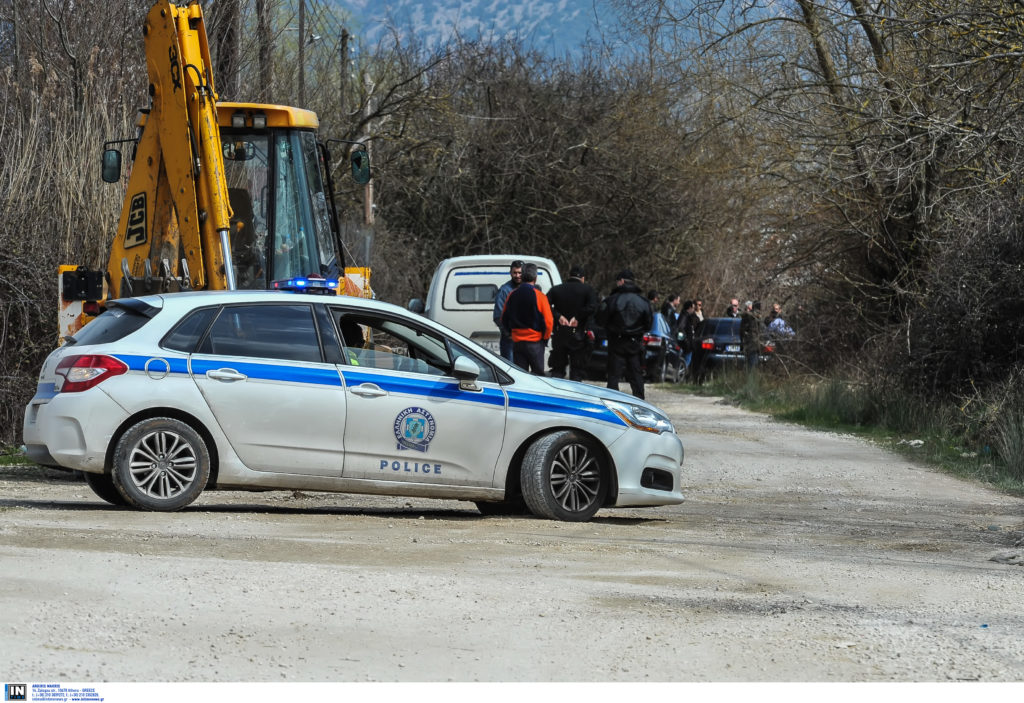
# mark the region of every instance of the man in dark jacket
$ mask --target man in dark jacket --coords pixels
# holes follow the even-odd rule
[[[508,329],[513,343],[513,362],[521,368],[537,375],[544,376],[544,351],[552,332],[553,322],[550,304],[544,293],[535,285],[537,277],[537,265],[532,263],[528,263],[523,266],[521,283],[508,296],[500,319],[502,326]]]
[[[569,379],[577,381],[583,380],[584,372],[591,350],[592,336],[588,336],[590,319],[596,311],[598,303],[596,291],[590,285],[585,283],[585,270],[580,264],[570,267],[568,280],[551,288],[547,295],[552,308],[555,327],[552,337],[552,349],[549,360],[551,377],[565,378],[567,364],[569,368]]]
[[[643,336],[653,325],[653,314],[649,302],[641,293],[641,289],[635,284],[632,271],[625,269],[617,276],[616,285],[611,294],[601,302],[596,317],[597,322],[606,329],[608,341],[607,387],[618,391],[619,379],[624,374],[634,396],[644,399],[644,383],[642,366],[644,353]]]
[[[500,335],[499,342],[499,355],[510,361],[513,361],[513,344],[509,330],[501,325],[501,317],[508,297],[521,283],[524,263],[520,260],[515,260],[510,263],[510,279],[498,290],[493,311],[493,323],[498,327]]]

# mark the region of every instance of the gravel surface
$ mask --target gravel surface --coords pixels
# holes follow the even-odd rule
[[[5,680],[142,681],[1024,681],[1024,501],[943,475],[854,438],[781,424],[720,402],[653,388],[648,397],[670,413],[685,442],[687,503],[667,508],[604,510],[586,524],[480,516],[471,503],[292,492],[209,492],[180,514],[144,513],[109,507],[72,475],[33,467],[0,467],[0,660]]]

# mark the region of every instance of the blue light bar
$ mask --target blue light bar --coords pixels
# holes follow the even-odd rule
[[[278,280],[272,282],[272,288],[276,290],[295,292],[305,292],[317,294],[336,294],[340,282],[336,279],[331,279],[304,277],[293,277],[288,279]]]

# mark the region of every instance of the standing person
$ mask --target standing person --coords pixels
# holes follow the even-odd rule
[[[699,321],[694,311],[695,307],[693,300],[688,300],[683,303],[679,321],[677,336],[680,342],[686,367],[690,369],[694,349],[695,333]]]
[[[550,303],[545,295],[535,284],[537,277],[537,265],[532,263],[527,263],[522,267],[521,282],[508,296],[500,320],[503,327],[509,329],[513,347],[513,360],[516,365],[536,375],[544,376],[544,351],[548,340],[552,333],[553,321]]]
[[[767,324],[767,330],[769,337],[776,340],[794,337],[794,332],[790,326],[784,320],[781,313],[781,305],[778,303],[773,303],[771,317]]]
[[[761,336],[762,324],[754,310],[754,302],[747,300],[744,305],[744,310],[741,316],[740,330],[741,346],[746,359],[746,366],[748,371],[754,369],[758,364],[761,348]]]
[[[593,287],[585,283],[585,269],[580,265],[575,265],[570,268],[567,281],[553,287],[548,293],[548,299],[551,305],[555,326],[552,336],[552,349],[549,360],[551,377],[564,378],[568,364],[570,380],[581,381],[590,355],[593,334],[589,334],[588,325],[598,306],[597,294]]]
[[[653,322],[653,314],[649,302],[641,294],[641,289],[635,284],[632,271],[625,269],[618,274],[615,287],[609,296],[602,301],[595,318],[608,332],[607,388],[618,390],[619,378],[624,374],[634,396],[641,399],[645,398],[642,365],[644,352],[643,335],[650,329]]]
[[[494,324],[499,328],[500,337],[499,346],[499,356],[513,362],[513,344],[510,331],[501,324],[501,317],[508,297],[521,283],[524,263],[520,260],[511,261],[509,272],[510,280],[500,287],[495,300],[493,315]]]
[[[648,301],[653,314],[654,313],[659,312],[660,306],[660,293],[656,290],[648,290],[647,297]]]
[[[692,382],[699,384],[704,382],[704,364],[707,351],[703,348],[702,343],[705,330],[705,317],[702,310],[702,303],[701,299],[695,299],[692,320],[692,326],[691,347],[692,351],[689,375]]]
[[[735,318],[740,316],[740,307],[739,302],[737,298],[733,298],[723,314],[724,317],[728,317]]]
[[[678,326],[680,316],[679,310],[680,302],[680,296],[677,292],[668,296],[661,309],[662,314],[668,323],[673,334]]]

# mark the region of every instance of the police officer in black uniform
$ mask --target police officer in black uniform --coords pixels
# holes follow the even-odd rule
[[[549,357],[550,377],[565,378],[567,364],[570,380],[583,381],[585,368],[592,349],[592,335],[588,333],[589,323],[597,308],[597,294],[593,287],[585,283],[585,269],[578,264],[571,267],[566,281],[550,289],[547,295],[552,308],[555,325],[552,341],[552,349]]]
[[[653,325],[653,313],[647,299],[641,294],[641,290],[635,283],[631,270],[625,269],[618,274],[615,287],[610,295],[601,302],[595,319],[608,331],[607,387],[618,391],[619,379],[624,374],[634,396],[644,399],[643,361],[644,351],[643,336]]]

